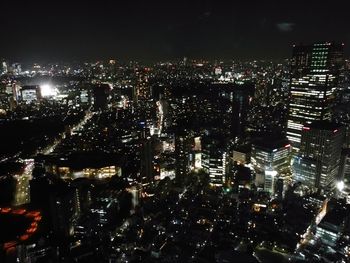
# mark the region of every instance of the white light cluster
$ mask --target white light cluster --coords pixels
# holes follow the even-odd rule
[[[42,96],[44,97],[48,97],[55,96],[57,95],[57,91],[52,85],[48,84],[44,84],[40,86],[40,91]]]

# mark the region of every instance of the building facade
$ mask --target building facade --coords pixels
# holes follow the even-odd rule
[[[211,186],[220,187],[224,185],[226,181],[227,158],[227,156],[226,152],[221,150],[222,149],[204,149],[203,154],[203,161],[202,165],[205,171],[209,174],[209,178],[210,184]]]
[[[293,165],[294,181],[299,182],[311,188],[316,188],[326,190],[326,188],[333,188],[335,180],[338,178],[342,147],[345,134],[344,127],[327,121],[319,121],[303,127],[301,141],[300,151],[293,161]]]
[[[264,183],[264,189],[274,195],[275,190],[275,186],[277,179],[282,178],[288,179],[286,178],[290,176],[290,160],[291,146],[286,138],[262,138],[262,139],[252,144],[252,151],[251,162],[256,173],[258,179],[260,176],[262,182]]]
[[[290,96],[287,129],[287,136],[295,150],[298,151],[300,147],[302,129],[305,124],[309,124],[314,121],[331,119],[331,112],[335,99],[335,92],[337,88],[339,76],[343,60],[343,45],[332,43],[319,43],[309,46],[294,46],[291,67]]]

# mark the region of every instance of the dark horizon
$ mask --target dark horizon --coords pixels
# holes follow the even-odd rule
[[[101,1],[95,4],[80,1],[53,3],[49,5],[42,1],[30,2],[22,1],[2,3],[4,13],[0,18],[2,29],[2,40],[0,44],[0,57],[7,59],[29,63],[38,62],[101,60],[111,58],[124,61],[135,60],[150,63],[178,59],[185,57],[192,59],[225,60],[257,60],[261,59],[276,60],[291,58],[292,44],[332,41],[345,43],[345,56],[350,56],[347,46],[350,42],[350,34],[344,26],[350,24],[350,19],[341,1],[334,1],[329,5],[314,1],[294,1],[290,4],[273,1],[266,3],[255,1],[247,3],[236,3],[224,1],[178,1],[174,2],[154,1],[132,1],[117,3],[109,1]]]

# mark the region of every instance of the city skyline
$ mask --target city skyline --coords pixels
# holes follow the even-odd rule
[[[350,51],[347,47],[350,42],[348,9],[342,1],[252,1],[196,0],[162,1],[158,0],[100,1],[19,1],[1,4],[0,76],[0,263],[7,263],[183,263],[218,263],[227,262],[250,263],[348,263],[350,258]]]
[[[343,43],[327,42],[293,46],[291,59],[280,61],[199,61],[184,58],[170,63],[156,63],[150,66],[135,62],[125,63],[115,60],[81,63],[29,64],[0,60],[0,230],[0,261],[5,263],[76,262],[82,263],[97,262],[219,262],[286,263],[318,263],[321,259],[330,262],[345,263],[350,255],[350,61],[344,59]]]

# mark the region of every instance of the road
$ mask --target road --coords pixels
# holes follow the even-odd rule
[[[95,113],[94,113],[90,111],[91,108],[88,108],[90,109],[86,111],[86,113],[83,119],[78,123],[71,128],[71,133],[73,134],[82,129],[87,122],[92,118]],[[65,132],[62,132],[59,137],[59,138],[55,140],[53,144],[50,145],[40,152],[42,154],[46,155],[52,153],[56,148],[62,141],[65,137]]]
[[[25,165],[23,170],[18,174],[13,175],[16,180],[16,187],[14,200],[13,205],[18,206],[29,203],[30,201],[30,181],[32,178],[32,174],[34,167],[34,159],[25,159],[24,161]],[[81,130],[86,123],[94,114],[89,109],[86,113],[85,117],[78,123],[72,127],[72,133]],[[59,138],[52,144],[47,147],[44,150],[37,152],[43,154],[48,154],[52,153],[65,137],[65,133],[61,133]]]
[[[13,176],[16,181],[16,185],[14,201],[13,206],[18,206],[29,203],[30,201],[30,181],[32,178],[32,172],[34,168],[34,159],[26,159],[25,161],[24,159],[25,166],[21,174],[16,174]]]

